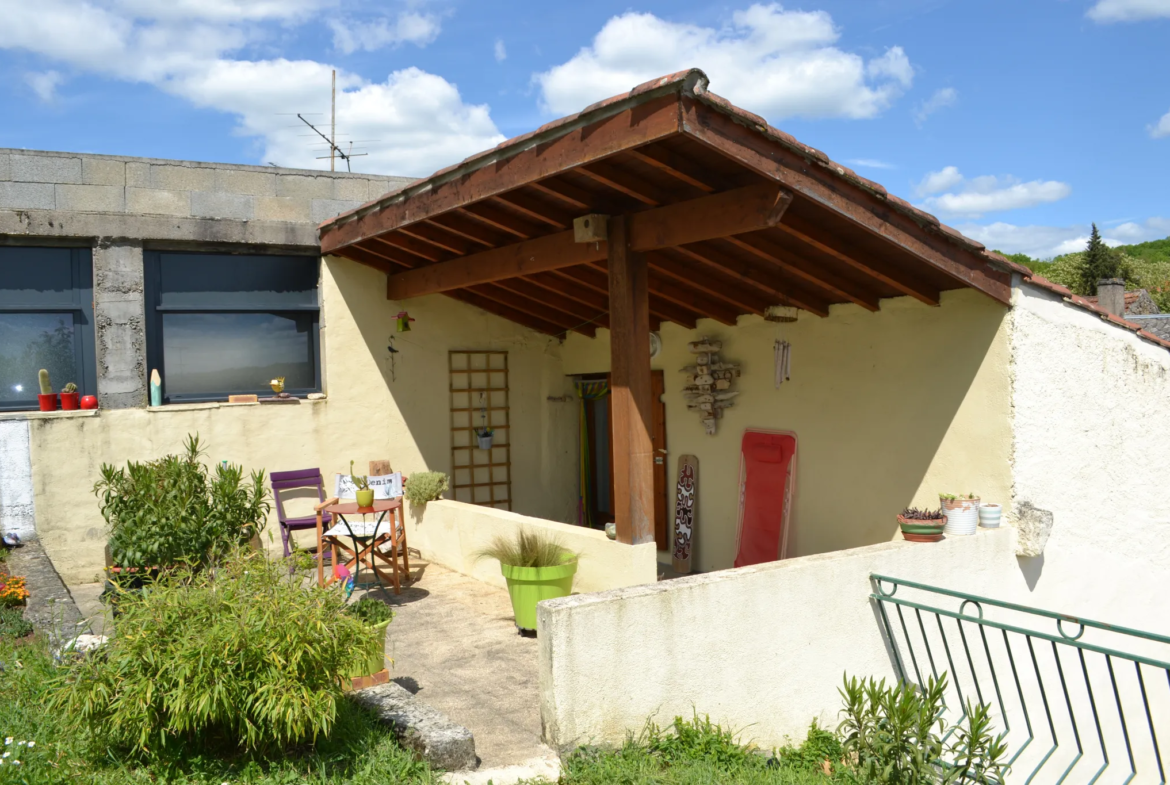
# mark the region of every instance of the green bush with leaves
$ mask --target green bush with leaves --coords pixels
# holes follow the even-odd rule
[[[22,638],[31,634],[34,630],[34,626],[23,617],[23,610],[19,608],[0,607],[0,639],[4,638],[13,639]]]
[[[372,597],[366,596],[352,604],[346,606],[346,613],[351,616],[361,621],[368,626],[374,626],[392,620],[394,614],[387,604]]]
[[[404,484],[404,496],[415,506],[424,505],[428,502],[438,499],[449,487],[449,478],[444,472],[419,472],[408,477]]]
[[[369,644],[370,631],[360,620],[344,612],[344,594],[338,589],[303,588],[300,578],[290,577],[286,563],[269,562],[261,554],[240,552],[214,570],[181,569],[148,584],[142,592],[122,592],[117,634],[99,653],[75,662],[55,687],[51,706],[76,719],[92,738],[112,747],[154,752],[178,742],[266,751],[327,737],[338,713],[342,678]]]
[[[124,567],[163,567],[180,564],[207,565],[251,540],[264,526],[270,507],[263,471],[253,471],[248,481],[239,465],[216,464],[212,473],[201,460],[204,450],[197,435],[189,435],[184,444],[184,455],[171,455],[144,463],[129,462],[124,469],[104,464],[94,489],[109,529],[108,543],[114,564]]]
[[[992,737],[990,711],[987,705],[968,702],[964,722],[954,729],[953,742],[943,743],[948,726],[943,716],[946,674],[940,679],[930,679],[923,689],[904,683],[887,687],[885,680],[846,678],[840,693],[844,701],[843,720],[838,729],[845,758],[849,763],[846,773],[848,778],[863,785],[951,785],[955,783],[971,783],[975,785],[1001,785],[1008,769],[1003,760],[1007,751],[1003,735]]]

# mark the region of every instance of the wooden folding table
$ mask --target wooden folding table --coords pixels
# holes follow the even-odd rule
[[[355,584],[359,582],[362,565],[369,568],[379,580],[393,584],[395,593],[401,593],[400,570],[409,579],[409,564],[402,510],[402,498],[375,500],[371,507],[359,507],[356,502],[341,502],[335,498],[329,499],[317,509],[318,554],[327,545],[332,549],[334,566],[343,559],[346,568],[353,573]],[[339,578],[334,568],[328,577],[324,575],[323,560],[318,559],[318,581],[321,586],[327,586]],[[322,515],[324,511],[333,516],[334,525],[323,532]],[[350,521],[349,517],[374,516],[373,520]],[[385,571],[385,564],[391,568],[389,573]],[[389,552],[382,550],[388,543]],[[401,551],[402,566],[398,560]]]

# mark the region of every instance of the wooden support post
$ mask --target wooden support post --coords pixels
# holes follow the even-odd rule
[[[654,542],[653,460],[651,405],[651,376],[649,346],[649,303],[647,262],[643,255],[630,250],[630,223],[627,216],[615,216],[609,221],[608,266],[610,309],[613,482],[617,540],[629,544]]]

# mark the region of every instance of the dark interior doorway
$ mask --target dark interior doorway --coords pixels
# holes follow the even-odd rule
[[[611,435],[611,395],[606,395],[583,402],[582,438],[587,441],[586,467],[582,478],[587,487],[585,502],[585,522],[595,528],[604,528],[605,523],[614,522],[613,485],[613,469]],[[652,371],[651,385],[652,415],[652,438],[654,453],[654,522],[655,540],[659,550],[668,550],[667,501],[666,488],[667,478],[665,408],[662,398],[664,391],[664,372]],[[609,374],[593,374],[577,377],[583,381],[609,381]]]

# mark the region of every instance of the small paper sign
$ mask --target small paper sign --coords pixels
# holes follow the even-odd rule
[[[369,486],[374,492],[374,499],[384,500],[398,498],[403,495],[403,481],[401,472],[396,472],[388,475],[368,477]],[[346,474],[338,474],[335,495],[342,499],[355,499],[357,490],[350,476]]]

